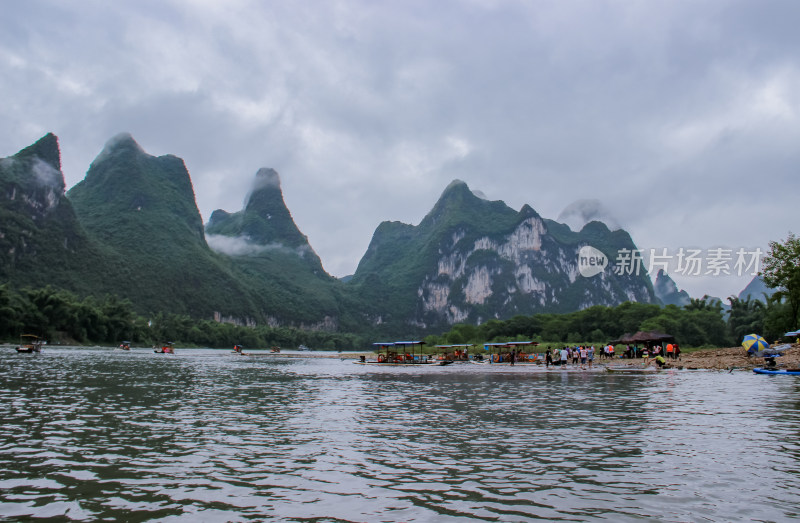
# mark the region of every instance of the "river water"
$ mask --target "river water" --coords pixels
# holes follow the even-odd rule
[[[178,350],[176,355],[154,354],[149,350],[49,348],[41,355],[18,355],[11,349],[0,349],[0,516],[1,520],[218,522],[239,521],[387,522],[438,521],[782,521],[800,516],[800,378],[737,372],[672,371],[654,375],[622,376],[609,373],[463,365],[417,368],[378,368],[353,365],[352,360],[245,357],[225,351]]]

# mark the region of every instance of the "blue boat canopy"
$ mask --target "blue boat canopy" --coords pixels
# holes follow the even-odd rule
[[[510,347],[532,345],[538,345],[538,342],[530,341],[515,341],[511,342],[506,342],[484,343],[484,349],[488,351],[492,347]]]

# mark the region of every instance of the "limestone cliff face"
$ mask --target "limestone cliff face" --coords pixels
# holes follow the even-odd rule
[[[498,202],[489,202],[474,195],[463,182],[454,182],[445,191],[430,214],[417,227],[386,223],[378,227],[371,244],[354,277],[356,283],[371,274],[390,286],[392,294],[405,294],[405,299],[394,300],[392,304],[404,308],[404,318],[409,324],[421,327],[431,327],[464,322],[480,323],[493,318],[508,318],[514,315],[577,310],[600,304],[615,305],[625,301],[656,302],[651,281],[643,270],[637,274],[613,270],[618,250],[636,248],[625,231],[611,231],[598,221],[587,225],[582,231],[574,232],[564,225],[543,218],[527,205],[517,212]],[[580,252],[586,246],[605,256],[606,269],[592,275],[585,275],[581,268]]]

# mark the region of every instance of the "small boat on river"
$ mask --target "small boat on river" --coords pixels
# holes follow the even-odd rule
[[[438,366],[451,364],[453,360],[438,360],[428,355],[415,353],[425,343],[422,341],[399,341],[397,342],[384,342],[372,343],[378,354],[376,360],[367,360],[364,355],[355,364],[366,365],[405,366]]]
[[[117,347],[121,350],[131,351],[130,350],[132,349],[130,348],[131,342],[129,341],[122,341],[119,347]]]
[[[155,353],[164,354],[174,354],[174,342],[169,342],[164,344],[161,348],[155,348],[154,351]]]
[[[21,338],[19,346],[16,347],[16,351],[19,353],[37,353],[41,352],[44,344],[44,340],[35,335],[29,334],[24,334],[19,338]]]
[[[758,368],[754,368],[753,372],[758,374],[781,375],[796,375],[800,376],[800,369],[780,369]]]

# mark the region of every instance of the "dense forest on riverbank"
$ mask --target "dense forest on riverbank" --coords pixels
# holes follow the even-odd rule
[[[139,316],[131,302],[111,295],[99,300],[92,297],[78,298],[75,294],[50,287],[15,291],[0,285],[0,339],[13,342],[22,333],[39,335],[52,343],[83,344],[115,344],[127,339],[137,344],[153,344],[169,341],[187,345],[215,347],[230,347],[237,344],[250,348],[266,348],[274,346],[294,348],[301,344],[318,349],[333,350],[368,349],[373,341],[393,341],[372,339],[371,333],[339,333],[268,326],[248,327],[206,320],[195,320],[186,315],[160,313],[150,318]],[[459,324],[440,336],[433,335],[425,338],[427,345],[529,340],[545,343],[603,343],[640,330],[655,330],[672,334],[683,347],[725,346],[738,345],[744,335],[752,332],[764,334],[770,341],[778,339],[791,323],[790,306],[774,298],[766,302],[730,297],[730,312],[725,312],[719,300],[695,300],[683,307],[626,302],[615,307],[597,306],[573,313],[522,315],[504,321],[492,320],[480,325]]]
[[[517,316],[505,321],[491,320],[479,326],[462,324],[456,325],[448,332],[440,336],[430,336],[425,339],[427,344],[442,344],[481,343],[485,341],[513,341],[530,340],[542,343],[607,343],[621,337],[625,334],[640,331],[657,331],[673,335],[683,347],[723,347],[739,345],[744,335],[750,333],[762,334],[770,341],[779,340],[786,331],[793,328],[792,312],[789,304],[773,297],[766,301],[729,297],[730,310],[725,312],[719,300],[694,299],[686,306],[669,305],[665,306],[627,302],[615,307],[596,306],[580,311],[562,314],[539,314],[531,316]]]

